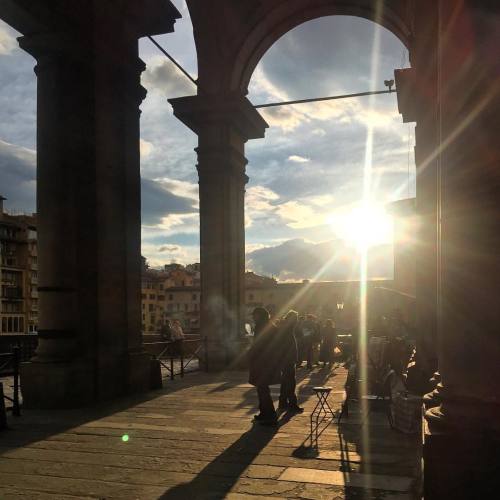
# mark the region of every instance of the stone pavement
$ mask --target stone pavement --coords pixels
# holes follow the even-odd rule
[[[367,418],[354,411],[339,427],[335,424],[326,427],[319,438],[317,449],[309,447],[309,416],[315,403],[312,386],[327,384],[334,387],[329,400],[334,410],[340,407],[346,374],[342,367],[330,374],[329,370],[316,368],[311,373],[303,368],[298,371],[300,382],[300,400],[307,410],[303,414],[291,417],[283,414],[278,429],[253,425],[251,418],[256,411],[255,389],[247,384],[245,372],[228,372],[221,374],[194,373],[173,381],[165,381],[164,389],[92,410],[45,412],[25,411],[20,419],[9,418],[10,429],[0,433],[0,499],[69,499],[73,498],[202,499],[302,498],[309,499],[375,499],[404,500],[418,498],[420,467],[419,437],[403,435],[391,430],[384,415],[373,410]],[[272,395],[279,395],[277,386]]]

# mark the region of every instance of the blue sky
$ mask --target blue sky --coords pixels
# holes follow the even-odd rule
[[[394,94],[372,98],[361,98],[262,110],[263,115],[270,125],[265,139],[248,142],[247,149],[249,181],[246,194],[246,238],[249,267],[262,272],[266,253],[283,248],[283,261],[267,272],[283,277],[301,278],[287,263],[285,250],[297,242],[310,248],[343,238],[341,218],[362,200],[367,133],[373,132],[372,175],[368,193],[373,203],[380,204],[414,195],[413,127],[402,123]],[[196,162],[196,136],[174,117],[166,98],[194,94],[196,89],[146,38],[140,41],[140,55],[147,65],[142,81],[149,92],[141,107],[142,242],[144,254],[153,266],[174,261],[187,263],[199,260],[199,239]],[[400,41],[388,31],[364,19],[336,16],[314,20],[296,28],[279,40],[265,55],[252,77],[248,97],[254,104],[268,102],[383,89],[383,79],[392,78],[393,70],[407,65],[407,53]],[[7,207],[17,211],[33,211],[35,206],[35,160],[36,80],[33,72],[34,60],[17,48],[16,33],[0,23],[0,193],[8,198]],[[158,41],[196,78],[196,54],[189,15],[183,1],[175,0],[183,18],[175,24],[175,33],[157,37]]]

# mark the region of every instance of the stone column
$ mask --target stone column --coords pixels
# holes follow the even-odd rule
[[[414,18],[416,36],[413,40],[410,52],[410,58],[415,78],[415,91],[411,100],[415,110],[414,117],[416,121],[415,136],[416,190],[417,233],[415,238],[416,254],[416,301],[417,341],[417,364],[422,378],[421,383],[423,392],[429,389],[428,380],[437,368],[437,271],[438,177],[437,87],[437,4],[432,0],[425,0],[420,2]]]
[[[63,406],[63,400],[71,401],[78,397],[85,403],[92,399],[93,382],[90,376],[92,361],[81,355],[86,346],[78,334],[78,221],[77,212],[79,203],[77,173],[85,171],[94,161],[94,153],[90,145],[94,140],[92,123],[93,93],[92,89],[93,75],[92,67],[77,57],[81,52],[71,39],[48,34],[20,38],[20,46],[36,58],[37,90],[37,222],[39,273],[39,310],[38,331],[39,343],[36,355],[31,363],[23,366],[22,377],[24,406],[50,406],[55,399]],[[83,130],[88,130],[87,134],[78,133]]]
[[[202,334],[208,338],[208,366],[211,371],[238,364],[241,340],[244,330],[244,282],[245,260],[244,187],[247,181],[245,170],[247,161],[244,155],[244,144],[249,139],[263,137],[267,125],[248,100],[239,94],[220,96],[193,96],[170,100],[176,116],[199,136],[199,144],[197,148],[200,198],[200,252],[201,274],[201,312],[200,323]]]
[[[498,256],[500,245],[500,191],[498,133],[498,115],[500,111],[498,49],[500,42],[498,28],[498,9],[487,3],[444,0],[439,3],[439,114],[440,120],[439,193],[440,210],[438,322],[439,354],[439,368],[442,378],[441,405],[426,412],[428,424],[424,448],[425,478],[425,498],[493,498],[497,493],[499,485],[498,469],[500,441],[500,349],[498,296],[500,279],[500,260]]]
[[[147,390],[149,382],[149,357],[141,348],[140,307],[140,177],[139,154],[139,105],[146,92],[140,85],[140,74],[145,65],[138,59],[137,38],[108,41],[97,48],[81,33],[76,35],[46,34],[20,38],[20,45],[37,59],[38,93],[37,136],[37,188],[40,292],[39,345],[35,358],[22,369],[24,405],[34,407],[56,407],[79,406],[138,390]]]

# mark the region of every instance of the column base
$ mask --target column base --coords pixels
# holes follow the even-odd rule
[[[129,352],[129,372],[128,391],[131,393],[139,393],[146,392],[153,388],[161,388],[162,384],[161,375],[161,370],[155,374],[152,368],[151,355],[145,351]],[[157,378],[159,373],[159,381]]]
[[[21,385],[23,400],[23,407],[33,409],[57,409],[85,407],[94,404],[98,401],[106,401],[129,394],[147,392],[151,387],[151,357],[148,353],[140,351],[127,354],[129,359],[125,356],[109,358],[105,362],[101,359],[99,370],[89,360],[79,359],[57,362],[46,362],[30,361],[21,365]]]
[[[460,500],[496,498],[500,487],[500,475],[497,470],[500,462],[500,437],[486,434],[480,428],[470,432],[456,429],[437,429],[430,430],[428,424],[424,426],[424,446],[423,450],[424,466],[424,499],[429,500],[438,500],[447,499]]]
[[[22,363],[20,369],[21,385],[23,401],[23,408],[36,409],[58,409],[83,407],[92,403],[94,399],[94,387],[93,368],[88,360],[79,359],[70,361],[46,363],[34,361]]]
[[[125,396],[130,394],[147,392],[151,387],[151,355],[142,350],[134,350],[124,354],[110,353],[101,356],[97,376],[98,381],[96,399],[99,401],[106,401]]]

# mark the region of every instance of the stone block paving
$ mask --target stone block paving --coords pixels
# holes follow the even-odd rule
[[[263,427],[252,422],[257,403],[255,389],[247,383],[245,372],[227,372],[218,374],[192,373],[173,381],[164,381],[164,389],[92,409],[50,412],[24,411],[21,418],[9,417],[9,429],[0,433],[0,499],[72,499],[76,498],[179,499],[223,499],[238,500],[258,498],[305,499],[371,499],[406,500],[418,498],[421,456],[419,436],[407,436],[390,429],[384,414],[375,410],[364,416],[354,410],[338,427],[336,423],[321,426],[318,447],[310,447],[309,416],[316,402],[312,387],[327,384],[333,388],[329,401],[335,411],[342,403],[346,371],[339,367],[333,371],[317,368],[311,371],[302,368],[298,370],[300,401],[306,412],[293,416],[282,413],[279,427]],[[273,386],[272,393],[277,400],[279,388]]]

